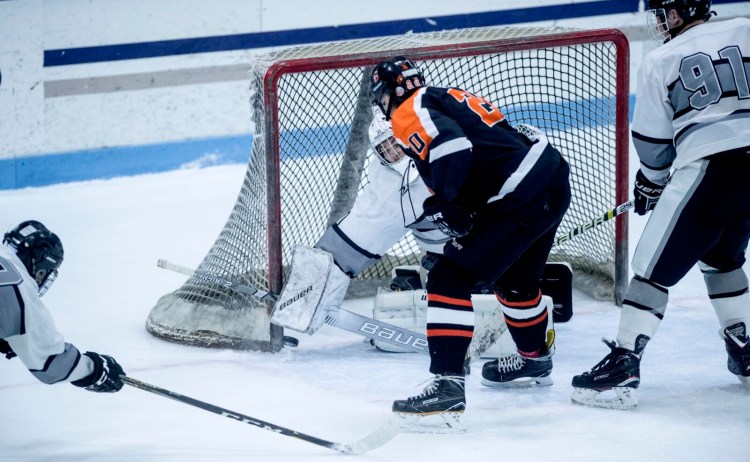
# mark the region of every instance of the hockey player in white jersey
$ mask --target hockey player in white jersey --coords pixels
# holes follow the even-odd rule
[[[710,0],[648,0],[647,7],[650,25],[664,44],[647,55],[639,72],[632,136],[641,164],[635,179],[635,211],[640,215],[652,211],[631,263],[634,272],[621,312],[616,342],[606,342],[612,351],[591,370],[573,378],[573,403],[630,410],[637,405],[635,390],[640,382],[640,360],[647,342],[654,336],[666,310],[669,288],[681,280],[694,265],[698,264],[719,323],[719,334],[726,346],[728,370],[745,383],[750,383],[750,300],[747,277],[743,269],[750,232],[750,62],[750,20],[743,18],[722,22],[707,22],[713,14]]]
[[[41,299],[56,277],[58,269],[63,259],[63,248],[60,239],[39,222],[31,220],[23,222],[5,234],[0,249],[0,351],[9,359],[17,356],[36,378],[47,385],[64,381],[93,392],[117,392],[124,386],[121,376],[125,375],[121,367],[112,357],[92,352],[81,354],[75,346],[65,341],[61,333],[57,330],[50,314]]]

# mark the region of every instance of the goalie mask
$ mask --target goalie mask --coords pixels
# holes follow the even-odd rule
[[[701,20],[708,21],[715,12],[711,11],[711,0],[647,0],[646,4],[647,22],[648,27],[651,38],[660,43],[665,43],[676,36],[688,25],[696,21]],[[670,27],[669,22],[669,14],[671,10],[675,10],[683,22],[678,26]]]
[[[410,160],[394,138],[390,124],[386,121],[380,115],[376,114],[371,123],[369,129],[370,148],[379,160],[381,164],[390,168],[403,176],[406,171],[409,167]]]
[[[373,96],[373,104],[379,107],[385,116],[386,121],[390,120],[390,116],[392,109],[402,102],[412,93],[425,85],[424,77],[416,65],[410,60],[404,57],[397,57],[392,60],[379,63],[375,68],[371,76],[371,88]]]
[[[58,269],[62,262],[64,253],[62,244],[58,236],[51,232],[42,223],[31,220],[23,222],[5,234],[3,242],[15,250],[16,254],[38,286],[38,290],[40,297],[46,292],[57,277]]]

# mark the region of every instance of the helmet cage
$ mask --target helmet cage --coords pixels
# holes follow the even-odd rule
[[[379,143],[373,146],[376,153],[380,161],[383,165],[390,166],[399,162],[405,157],[405,154],[392,135],[383,140]]]
[[[671,38],[669,31],[669,25],[667,18],[666,10],[663,8],[657,8],[646,11],[646,18],[647,26],[650,38],[658,43],[663,43],[667,41]]]
[[[406,154],[396,141],[389,123],[383,119],[382,115],[375,114],[369,129],[370,148],[381,164],[403,174],[401,164],[407,163]],[[374,109],[374,112],[378,110]]]

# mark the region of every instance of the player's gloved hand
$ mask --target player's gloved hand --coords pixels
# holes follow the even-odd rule
[[[431,222],[446,235],[453,238],[458,238],[466,236],[471,230],[473,226],[473,214],[465,210],[448,203],[440,203],[435,196],[429,196],[424,203],[424,208],[425,218]]]
[[[12,359],[12,358],[17,356],[7,341],[0,339],[0,354],[4,354],[5,355],[7,359]]]
[[[666,183],[662,184],[656,183],[648,179],[639,168],[636,176],[634,186],[634,210],[639,215],[644,215],[649,211],[653,210],[661,195],[665,187]]]
[[[431,271],[434,267],[443,256],[442,255],[427,251],[420,261],[420,265],[427,271]]]
[[[123,386],[122,376],[126,375],[120,365],[110,356],[100,354],[92,352],[86,352],[84,355],[90,358],[94,364],[94,371],[88,376],[78,380],[71,382],[74,386],[80,387],[93,392],[113,393],[121,390]]]

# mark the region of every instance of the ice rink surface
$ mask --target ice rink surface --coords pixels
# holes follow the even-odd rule
[[[453,435],[399,434],[388,444],[362,456],[343,456],[324,448],[234,421],[129,387],[114,395],[90,393],[66,384],[47,386],[37,382],[18,360],[0,360],[0,461],[272,461],[375,460],[450,461],[460,460],[581,461],[651,460],[656,461],[746,461],[750,450],[750,390],[727,371],[723,342],[699,272],[695,270],[671,291],[670,305],[659,332],[647,348],[642,365],[639,408],[630,412],[579,407],[570,403],[571,377],[595,365],[608,351],[599,339],[616,335],[618,310],[613,303],[597,301],[576,292],[572,320],[558,324],[552,387],[527,390],[492,390],[480,385],[479,363],[467,380],[466,433]],[[364,343],[362,338],[326,325],[313,336],[300,334],[300,345],[274,354],[203,349],[167,343],[149,335],[143,325],[158,298],[180,286],[185,277],[156,268],[158,257],[195,267],[209,249],[229,215],[244,175],[245,165],[235,165],[1,192],[0,197],[3,230],[25,219],[38,219],[61,236],[66,252],[60,276],[44,299],[66,339],[80,348],[114,355],[131,377],[263,420],[332,441],[351,442],[363,437],[390,418],[391,401],[419,393],[429,375],[426,355],[383,353]],[[348,301],[344,307],[370,316],[372,298]],[[631,252],[646,220],[631,214]]]

